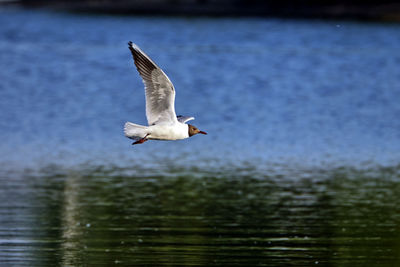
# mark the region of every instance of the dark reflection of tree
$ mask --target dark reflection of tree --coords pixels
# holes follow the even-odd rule
[[[143,172],[120,176],[119,170],[106,171],[101,169],[78,172],[69,172],[60,176],[36,181],[35,188],[42,190],[37,200],[47,221],[46,227],[59,231],[48,230],[48,234],[62,243],[56,248],[58,257],[53,259],[62,261],[64,265],[114,264],[183,265],[193,264],[248,265],[268,264],[285,266],[290,265],[309,265],[317,263],[338,265],[355,264],[399,264],[399,235],[399,167],[361,171],[348,168],[329,170],[314,170],[283,175],[228,173],[202,173],[189,170],[173,170],[162,175]]]
[[[398,171],[398,167],[394,168],[380,168],[363,171],[340,169],[335,171],[328,183],[329,189],[332,193],[332,209],[336,215],[331,227],[333,231],[332,242],[336,257],[346,259],[344,262],[352,265],[361,263],[368,259],[369,264],[375,264],[381,266],[396,266],[400,264],[400,257],[398,253],[400,246],[399,226],[400,226],[399,206],[400,202],[397,196],[400,194],[400,176]]]

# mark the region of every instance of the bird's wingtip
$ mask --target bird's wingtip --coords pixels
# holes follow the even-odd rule
[[[130,49],[140,50],[140,49],[136,44],[131,41],[130,42],[129,40],[128,45]]]

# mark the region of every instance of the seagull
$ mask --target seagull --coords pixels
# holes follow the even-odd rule
[[[146,114],[148,126],[139,125],[131,122],[126,122],[124,126],[124,133],[126,137],[135,140],[131,145],[141,144],[148,140],[177,140],[191,137],[199,133],[206,135],[207,133],[190,124],[185,123],[195,118],[188,116],[176,116],[174,104],[175,100],[175,89],[172,83],[166,74],[135,44],[130,41],[128,45],[133,57],[137,69],[144,83],[146,100]]]

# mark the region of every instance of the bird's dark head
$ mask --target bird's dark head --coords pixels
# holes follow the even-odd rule
[[[196,127],[192,125],[188,124],[188,129],[189,137],[190,137],[199,133],[207,135],[207,133],[203,131],[201,131]]]

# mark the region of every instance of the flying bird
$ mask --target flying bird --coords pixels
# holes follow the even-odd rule
[[[135,65],[143,81],[145,89],[146,107],[146,114],[148,126],[139,125],[131,122],[126,122],[124,128],[124,133],[126,137],[135,140],[132,145],[143,143],[148,140],[175,140],[184,139],[199,134],[207,134],[207,133],[190,124],[185,123],[195,118],[188,116],[176,116],[174,104],[175,100],[175,89],[168,76],[135,44],[129,41],[128,45],[133,57]]]

